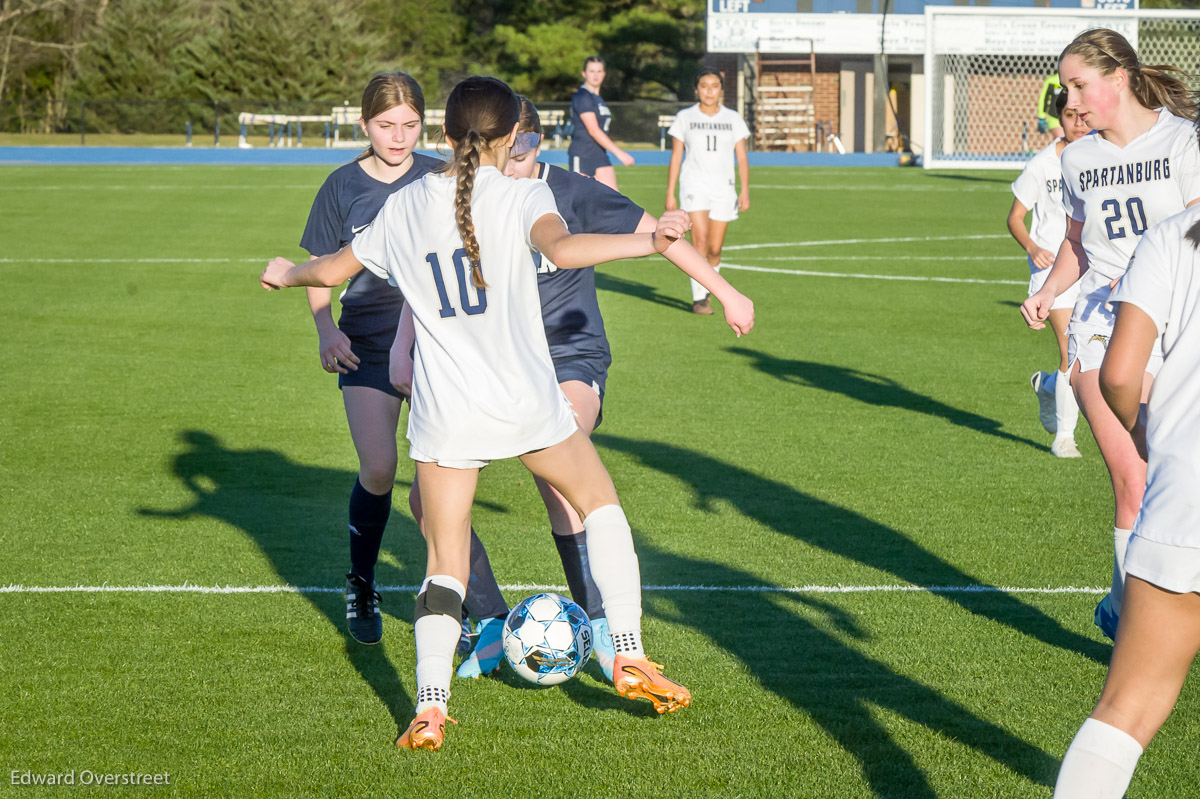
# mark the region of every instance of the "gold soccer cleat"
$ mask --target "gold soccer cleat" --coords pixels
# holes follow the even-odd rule
[[[448,718],[438,707],[431,707],[416,717],[402,735],[396,739],[396,746],[401,748],[437,750],[442,746],[445,722],[448,721],[457,724],[455,720]]]
[[[618,654],[614,661],[614,684],[621,697],[632,699],[644,698],[650,700],[658,713],[674,712],[680,708],[690,705],[691,694],[685,687],[663,676],[658,670],[663,667],[644,658],[632,658]]]

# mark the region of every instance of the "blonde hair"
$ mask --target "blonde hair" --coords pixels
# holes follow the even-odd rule
[[[442,171],[453,168],[456,174],[455,215],[459,233],[471,265],[472,283],[479,290],[487,287],[482,274],[480,251],[471,216],[471,198],[481,153],[491,143],[508,135],[520,118],[520,106],[516,95],[509,86],[495,78],[474,76],[461,81],[453,90],[447,100],[445,112],[445,136],[454,142],[453,155]]]
[[[411,75],[403,72],[388,72],[375,74],[369,81],[363,92],[361,102],[361,119],[367,121],[397,106],[408,105],[416,112],[423,122],[425,115],[425,101],[421,87]],[[354,159],[358,161],[374,155],[373,147],[369,144],[367,148]]]
[[[1176,67],[1167,65],[1150,66],[1141,64],[1134,49],[1120,33],[1109,29],[1096,28],[1081,32],[1062,52],[1059,58],[1059,66],[1069,54],[1079,57],[1087,67],[1096,69],[1106,77],[1119,68],[1127,72],[1131,92],[1141,105],[1149,109],[1165,107],[1174,115],[1193,120],[1197,117],[1197,102],[1185,83],[1186,73]]]

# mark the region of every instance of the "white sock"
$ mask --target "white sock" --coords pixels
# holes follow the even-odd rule
[[[1125,575],[1124,561],[1128,544],[1132,530],[1114,527],[1114,561],[1112,581],[1112,587],[1110,593],[1110,605],[1113,611],[1119,615],[1123,598]]]
[[[1073,391],[1070,386],[1068,373],[1052,372],[1056,376],[1054,384],[1055,409],[1057,424],[1057,430],[1056,439],[1062,438],[1073,439],[1079,415],[1079,409]]]
[[[641,603],[640,571],[629,524],[621,507],[617,505],[607,505],[595,510],[583,520],[587,536],[587,551],[592,577],[600,593],[617,654],[637,658],[645,657],[640,635]]]
[[[690,283],[692,292],[693,302],[699,302],[705,299],[709,293],[702,285],[693,279],[690,279]],[[719,265],[713,268],[719,273],[720,269]]]
[[[450,690],[453,657],[461,631],[461,619],[439,614],[425,616],[415,621],[417,698],[415,715],[419,715],[430,707],[438,707],[445,714]],[[424,592],[432,583],[455,591],[461,599],[465,597],[466,590],[460,581],[450,575],[431,575],[423,581],[420,592]]]
[[[1064,756],[1053,795],[1054,799],[1119,799],[1124,796],[1143,748],[1134,738],[1117,728],[1094,719],[1090,718],[1084,722]]]

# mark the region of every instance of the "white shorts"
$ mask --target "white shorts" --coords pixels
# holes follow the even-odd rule
[[[1073,365],[1078,359],[1081,373],[1100,368],[1105,354],[1110,334],[1105,334],[1085,332],[1081,334],[1071,333],[1068,337],[1068,371]],[[1148,362],[1145,371],[1153,376],[1157,376],[1163,362],[1163,356],[1158,350],[1160,345],[1156,344]]]
[[[733,186],[713,186],[702,183],[693,184],[680,182],[681,209],[688,212],[708,211],[710,220],[721,222],[732,222],[738,218],[738,196]]]
[[[432,457],[425,455],[415,448],[410,445],[409,456],[413,461],[428,463],[434,463],[445,468],[465,470],[472,469],[481,469],[489,465],[490,461],[482,460],[438,460]]]
[[[1080,282],[1076,281],[1064,292],[1057,297],[1051,307],[1051,311],[1066,308],[1073,308],[1079,295]],[[1049,276],[1051,268],[1041,270],[1035,269],[1032,265],[1032,259],[1028,259],[1032,270],[1029,283],[1027,296],[1032,296],[1043,287]]]
[[[1126,573],[1144,580],[1166,590],[1178,593],[1200,593],[1200,548],[1182,547],[1145,539],[1135,533],[1129,540],[1124,563]]]

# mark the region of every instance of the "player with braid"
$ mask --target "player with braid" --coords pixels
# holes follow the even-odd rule
[[[611,352],[600,311],[593,268],[562,269],[540,253],[534,253],[542,318],[559,387],[568,399],[580,430],[587,436],[600,424]],[[512,178],[531,178],[549,186],[569,232],[607,234],[653,232],[658,221],[629,199],[601,183],[538,161],[543,133],[536,106],[522,96],[518,133],[504,174]],[[592,619],[594,651],[606,677],[611,680],[614,656],[603,605],[588,566],[586,534],[582,520],[569,503],[547,480],[534,478],[549,515],[552,536],[558,550],[571,595]],[[727,321],[736,332],[753,323],[753,303],[729,285],[687,241],[671,246],[665,257],[685,273],[696,278],[722,302]],[[475,649],[457,670],[460,677],[478,677],[497,669],[502,655],[501,636],[505,611],[480,620]],[[480,582],[479,593],[484,593],[489,569],[471,580]],[[409,348],[403,339],[396,353],[406,353]],[[499,586],[486,589],[487,595],[499,594]],[[419,502],[413,504],[414,515],[419,513]]]
[[[1108,637],[1115,638],[1123,597],[1125,551],[1145,490],[1146,468],[1129,434],[1107,404],[1100,390],[1099,372],[1115,321],[1109,294],[1126,269],[1135,246],[1148,229],[1200,200],[1200,160],[1194,127],[1195,101],[1174,68],[1144,66],[1124,36],[1106,28],[1081,32],[1061,53],[1058,70],[1068,94],[1067,106],[1097,133],[1077,140],[1064,149],[1061,161],[1068,215],[1068,233],[1043,288],[1025,301],[1020,310],[1031,328],[1042,328],[1056,297],[1081,280],[1069,328],[1070,382],[1110,474],[1115,501],[1113,538],[1114,560],[1111,591],[1096,607],[1095,622]],[[1144,400],[1162,360],[1158,349],[1146,364],[1141,393]]]
[[[687,231],[683,214],[666,214],[653,233],[610,236],[568,234],[547,185],[503,177],[519,118],[519,102],[510,88],[496,79],[473,77],[458,84],[446,102],[445,135],[455,151],[445,173],[429,175],[391,196],[374,222],[338,253],[297,266],[275,258],[259,278],[267,289],[299,285],[336,285],[365,267],[397,284],[411,307],[416,333],[409,429],[410,454],[416,462],[428,549],[427,574],[416,600],[417,707],[414,720],[396,741],[402,747],[437,749],[442,745],[455,646],[468,571],[470,516],[479,470],[491,460],[518,456],[532,473],[556,487],[584,519],[591,573],[601,593],[615,645],[615,687],[622,696],[649,699],[659,712],[671,712],[691,703],[690,693],[647,659],[641,641],[641,585],[631,531],[611,481],[592,444],[580,430],[557,383],[544,333],[531,249],[536,249],[565,269],[664,251]]]

